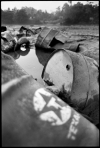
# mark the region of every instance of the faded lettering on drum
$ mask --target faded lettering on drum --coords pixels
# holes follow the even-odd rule
[[[76,139],[75,135],[76,135],[78,131],[77,126],[79,122],[80,116],[76,111],[75,111],[73,116],[71,124],[69,130],[67,137],[69,139],[75,140]]]

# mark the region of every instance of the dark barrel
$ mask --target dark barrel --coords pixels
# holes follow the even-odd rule
[[[93,59],[82,55],[83,54],[73,52],[71,51],[67,51],[63,49],[59,49],[59,50],[54,51],[48,61],[43,70],[42,76],[44,80],[48,85],[52,83],[52,86],[59,90],[59,94],[57,95],[60,95],[64,100],[66,102],[70,104],[72,104],[72,106],[76,108],[81,112],[87,115],[92,118],[94,123],[97,124],[99,123],[99,81],[98,83],[99,73],[98,66],[97,62]]]
[[[91,123],[72,108],[66,103],[52,93],[34,80],[31,76],[26,75],[18,79],[14,79],[11,81],[2,85],[2,146],[12,146],[10,147],[19,146],[98,146],[99,144],[99,130]]]

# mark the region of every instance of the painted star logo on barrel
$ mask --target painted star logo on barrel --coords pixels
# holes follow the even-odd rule
[[[59,117],[62,121],[61,116],[60,110],[62,109],[57,100],[58,99],[56,99],[53,97],[49,97],[42,94],[40,95],[42,95],[44,100],[45,100],[46,104],[43,109],[42,112],[42,113],[47,112],[51,110],[55,112],[58,117]]]
[[[51,125],[61,125],[65,123],[70,119],[71,115],[71,108],[67,105],[61,100],[57,97],[46,90],[42,88],[40,89],[39,89],[35,92],[35,96],[33,98],[33,102],[34,108],[40,115],[40,119],[44,121],[47,121],[51,123]]]

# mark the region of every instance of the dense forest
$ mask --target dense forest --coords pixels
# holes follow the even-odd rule
[[[8,10],[2,10],[1,8],[1,20],[2,24],[28,24],[32,25],[37,24],[47,24],[45,23],[54,24],[68,25],[83,24],[99,24],[99,4],[97,5],[92,5],[92,3],[90,2],[84,5],[82,3],[78,2],[77,4],[72,5],[72,3],[65,3],[62,8],[58,7],[55,12],[49,13],[47,11],[43,12],[42,10],[37,10],[32,7],[23,7],[19,10],[16,9],[18,8],[14,8],[11,11],[9,7]],[[73,1],[68,1],[71,2]]]

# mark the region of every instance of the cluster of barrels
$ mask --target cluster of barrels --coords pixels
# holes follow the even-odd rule
[[[34,35],[39,33],[37,40],[35,44],[35,47],[50,53],[50,56],[43,69],[42,74],[42,78],[46,84],[45,87],[40,84],[30,76],[26,74],[21,76],[19,79],[15,79],[10,82],[6,83],[2,86],[2,95],[3,99],[2,106],[2,140],[3,146],[99,146],[99,82],[99,66],[97,62],[93,59],[87,56],[84,56],[83,51],[88,49],[83,47],[78,44],[65,46],[67,39],[63,34],[55,29],[51,29],[46,27],[37,29],[33,31],[22,26],[19,31],[19,33],[17,36],[17,42],[11,34],[7,32],[7,27],[2,26],[1,33],[2,45],[1,49],[4,53],[13,52],[19,49],[22,45],[29,46],[30,43],[26,36]],[[24,29],[25,33],[22,33]]]

